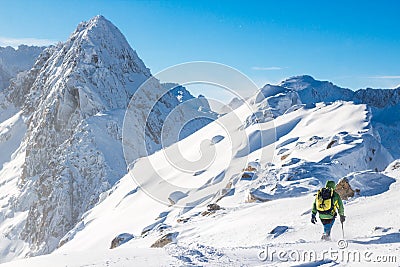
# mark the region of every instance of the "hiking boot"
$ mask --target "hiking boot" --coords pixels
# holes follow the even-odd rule
[[[321,238],[321,240],[326,241],[331,241],[331,240],[330,236],[324,233]]]

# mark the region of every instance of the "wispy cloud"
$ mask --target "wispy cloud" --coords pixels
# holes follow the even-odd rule
[[[47,46],[51,44],[55,44],[57,42],[53,40],[44,39],[32,38],[14,38],[4,37],[0,36],[0,46],[10,46],[16,48],[20,45],[23,44],[28,45],[43,46]]]
[[[276,66],[268,67],[261,67],[256,66],[252,67],[253,70],[264,71],[278,70],[282,70],[286,68],[282,67],[278,67]]]
[[[400,79],[400,75],[383,75],[381,76],[370,76],[366,78],[381,79]]]

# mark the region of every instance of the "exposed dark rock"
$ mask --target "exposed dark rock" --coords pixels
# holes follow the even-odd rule
[[[175,233],[169,233],[163,236],[159,239],[153,244],[152,243],[151,248],[161,248],[170,243],[176,242],[176,238],[178,234],[178,232],[173,232]]]
[[[340,196],[342,200],[348,200],[348,198],[353,197],[355,192],[351,187],[347,178],[344,178],[340,179],[337,185],[335,190]]]
[[[134,238],[135,237],[131,234],[127,233],[122,233],[113,239],[111,243],[110,249],[113,249],[125,243]]]

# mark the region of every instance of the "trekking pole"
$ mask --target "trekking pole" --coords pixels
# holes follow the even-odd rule
[[[341,222],[342,230],[342,237],[344,241],[344,227],[343,222]]]

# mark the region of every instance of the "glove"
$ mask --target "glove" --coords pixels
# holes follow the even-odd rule
[[[312,214],[311,222],[314,224],[317,222],[316,215],[314,214]]]
[[[345,222],[345,220],[346,216],[342,215],[340,215],[340,221],[341,223]]]

